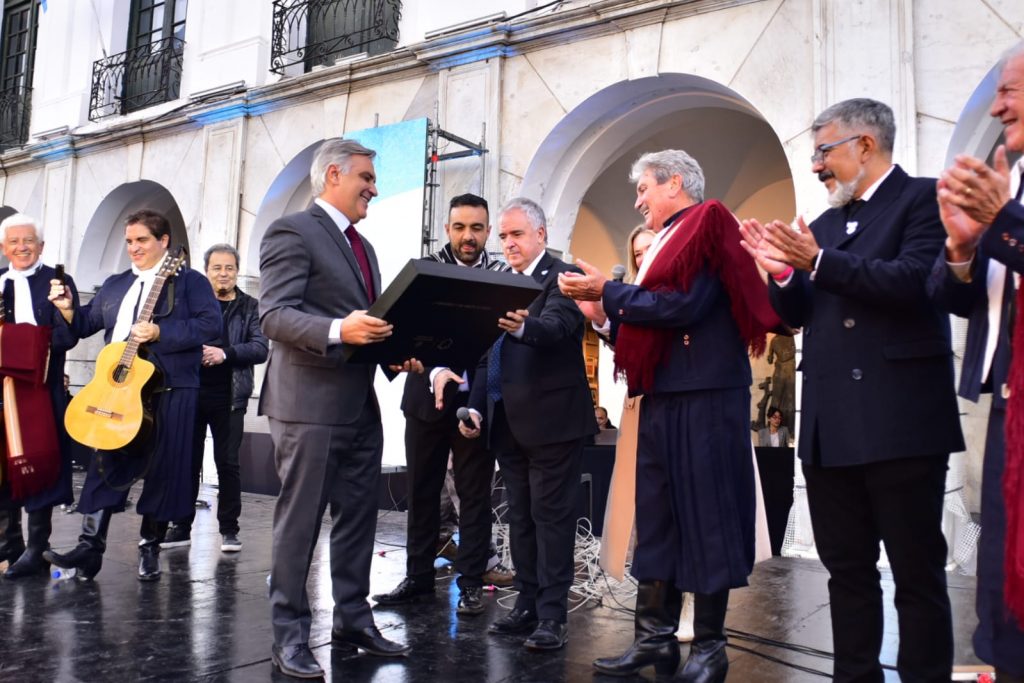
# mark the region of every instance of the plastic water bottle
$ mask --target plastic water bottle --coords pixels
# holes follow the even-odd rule
[[[51,579],[56,582],[61,582],[73,579],[77,576],[78,570],[75,568],[62,568],[54,567],[51,571]]]

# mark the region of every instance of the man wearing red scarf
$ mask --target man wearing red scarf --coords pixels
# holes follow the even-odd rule
[[[992,167],[978,159],[961,155],[938,181],[939,211],[947,234],[944,251],[935,263],[929,283],[933,299],[950,312],[969,320],[959,391],[962,397],[976,402],[983,391],[993,393],[985,446],[981,502],[981,536],[978,549],[976,607],[979,621],[973,640],[976,655],[996,667],[998,682],[1024,682],[1024,355],[1018,346],[1024,342],[1024,318],[1021,314],[1019,275],[1024,272],[1024,207],[1021,203],[1023,163],[1010,167],[1005,151],[1024,152],[1024,44],[1020,44],[1005,57],[990,114],[1004,122],[1005,145],[997,148]]]
[[[660,675],[672,675],[681,659],[676,638],[682,592],[695,592],[694,639],[677,681],[712,683],[724,681],[728,667],[724,626],[730,588],[745,586],[754,562],[755,491],[749,427],[751,370],[747,351],[764,352],[766,331],[780,324],[769,304],[766,287],[755,266],[739,246],[738,222],[718,200],[704,201],[704,175],[698,163],[683,150],[666,150],[641,156],[630,174],[637,191],[636,205],[649,228],[658,232],[633,285],[609,281],[588,263],[576,262],[586,275],[560,274],[562,292],[579,301],[599,302],[580,306],[596,322],[607,318],[615,348],[615,367],[626,376],[630,395],[644,394],[638,433],[636,492],[636,546],[631,571],[639,583],[635,619],[635,642],[622,656],[597,659],[595,669],[615,675],[630,675],[651,664]]]

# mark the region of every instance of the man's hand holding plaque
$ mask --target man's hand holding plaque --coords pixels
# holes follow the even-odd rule
[[[504,331],[511,334],[519,330],[525,322],[525,320],[529,315],[528,309],[518,309],[514,311],[508,311],[504,317],[498,319],[498,327]]]

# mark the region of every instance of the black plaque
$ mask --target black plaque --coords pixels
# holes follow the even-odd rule
[[[497,272],[424,260],[412,259],[370,308],[368,313],[394,324],[393,334],[384,342],[359,346],[345,344],[344,353],[348,362],[395,364],[414,357],[428,366],[463,368],[475,367],[484,352],[494,343],[501,331],[496,321],[508,311],[527,308],[543,289],[533,278],[510,272]]]

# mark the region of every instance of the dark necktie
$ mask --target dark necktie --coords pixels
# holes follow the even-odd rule
[[[3,314],[6,319],[11,322],[14,322],[14,282],[12,279],[8,279],[4,284],[3,293],[2,291]]]
[[[504,341],[506,337],[506,333],[502,333],[493,346],[488,359],[486,379],[486,389],[488,398],[494,403],[501,401],[501,354]]]
[[[354,253],[362,275],[364,284],[368,299],[371,304],[374,302],[376,297],[373,284],[372,273],[367,253],[363,241],[353,225],[350,225],[344,232]]]

